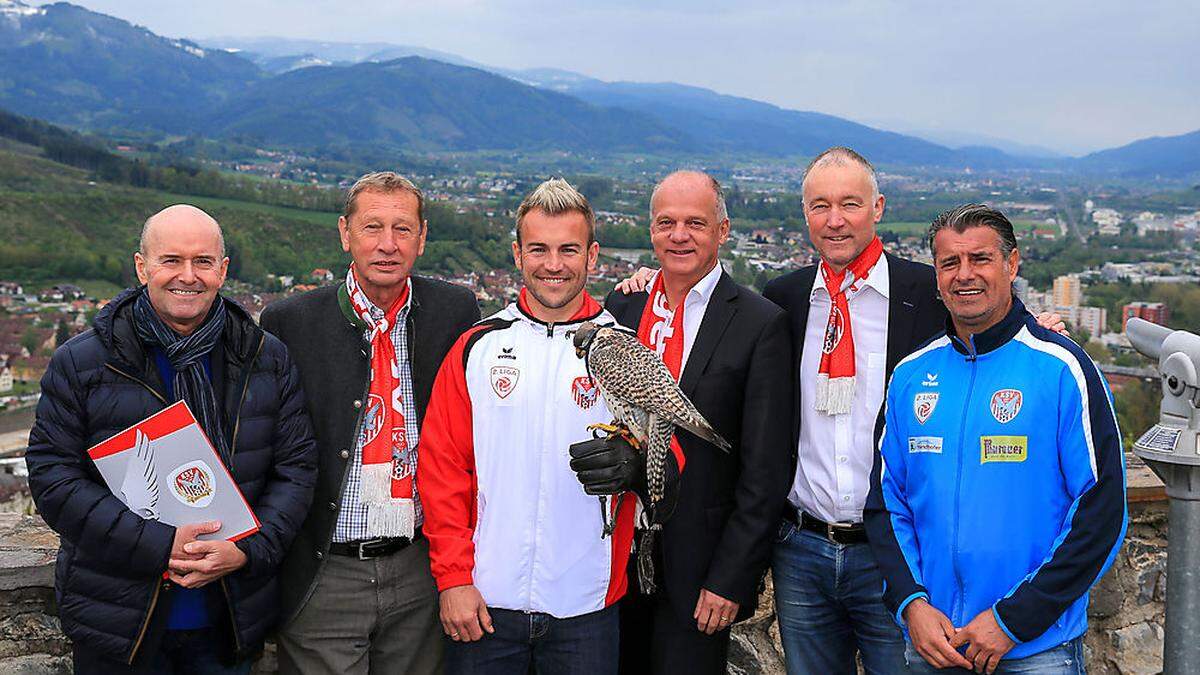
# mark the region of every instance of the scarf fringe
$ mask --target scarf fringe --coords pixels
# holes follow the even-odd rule
[[[415,525],[415,509],[413,499],[398,499],[387,505],[369,504],[367,515],[367,535],[373,537],[407,537],[411,539],[414,533]]]
[[[360,500],[368,506],[367,519],[367,535],[374,537],[386,536],[403,537],[411,537],[414,531],[415,511],[413,499],[392,497],[392,464],[363,464],[360,485]]]
[[[817,380],[815,410],[831,415],[850,414],[854,397],[856,377],[840,377],[831,379],[825,374],[819,374]]]
[[[370,505],[385,505],[393,502],[392,491],[392,462],[387,463],[363,464],[361,470],[360,493],[362,503]]]

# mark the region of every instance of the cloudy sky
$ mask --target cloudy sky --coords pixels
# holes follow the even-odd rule
[[[173,37],[272,36],[354,42],[376,41],[438,49],[499,67],[559,67],[607,80],[674,81],[771,102],[784,107],[828,113],[900,131],[969,132],[1077,154],[1155,135],[1173,135],[1200,129],[1200,4],[1194,0],[1079,0],[828,0],[715,2],[711,0],[557,0],[413,0],[400,2],[343,0],[71,0],[94,10],[111,14]]]

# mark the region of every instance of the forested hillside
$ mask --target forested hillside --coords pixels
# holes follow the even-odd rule
[[[88,139],[47,124],[0,112],[0,265],[7,279],[30,281],[63,278],[104,280],[123,285],[133,280],[132,257],[143,220],[156,211],[172,203],[189,202],[208,210],[224,227],[233,278],[261,283],[268,273],[306,276],[314,267],[341,268],[346,259],[337,240],[336,223],[342,197],[341,191],[225,174],[183,166],[162,166],[116,156]],[[477,212],[458,213],[448,205],[429,204],[430,240],[421,266],[424,270],[450,273],[506,265],[508,226],[493,223]]]

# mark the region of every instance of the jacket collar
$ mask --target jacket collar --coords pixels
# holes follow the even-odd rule
[[[353,327],[360,332],[366,332],[370,328],[354,311],[351,305],[345,281],[339,284],[337,291],[337,301],[342,314]],[[407,282],[409,286],[409,294],[405,308],[401,310],[401,315],[410,316],[420,308],[420,302],[414,289],[416,277],[410,276]]]
[[[543,326],[556,326],[571,325],[594,319],[602,313],[603,309],[597,301],[585,290],[581,292],[584,297],[582,305],[573,316],[564,321],[549,323],[536,318],[528,308],[526,297],[527,291],[523,286],[516,302],[512,303],[514,314],[532,323]]]
[[[680,388],[687,395],[692,396],[701,375],[705,370],[737,310],[737,299],[740,291],[738,286],[728,274],[722,271],[712,291],[708,304],[680,379]]]
[[[951,317],[947,314],[946,325],[946,335],[950,337],[951,343],[958,352],[967,356],[976,356],[988,353],[999,348],[1008,342],[1024,327],[1029,313],[1021,301],[1014,295],[1012,299],[1012,305],[1008,313],[999,322],[980,333],[971,335],[969,344],[962,341],[957,335]]]

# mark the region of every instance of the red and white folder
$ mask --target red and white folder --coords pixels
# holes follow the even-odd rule
[[[258,531],[260,523],[185,402],[180,401],[89,449],[88,454],[96,465],[110,490],[138,515],[175,526],[215,520],[222,522],[218,532],[198,536],[203,540],[227,539],[235,542]]]

